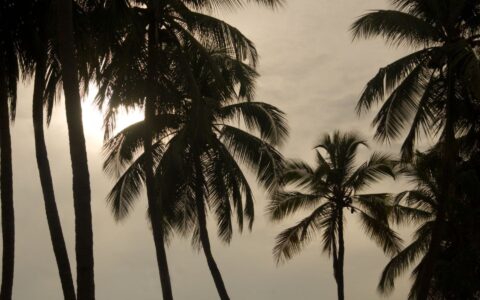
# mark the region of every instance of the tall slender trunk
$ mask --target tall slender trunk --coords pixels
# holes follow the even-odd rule
[[[45,56],[42,52],[36,66],[33,99],[33,106],[32,110],[34,133],[36,156],[46,213],[53,249],[56,260],[62,286],[64,297],[67,300],[76,300],[75,290],[67,251],[60,220],[57,208],[47,150],[45,142],[43,122],[43,94],[45,87]]]
[[[10,300],[12,297],[12,293],[14,273],[14,249],[15,231],[14,216],[13,193],[12,155],[10,129],[9,99],[6,84],[6,76],[3,61],[0,67],[0,189],[2,226],[3,248],[2,271],[2,280],[0,294],[0,300]]]
[[[338,217],[338,253],[334,259],[335,277],[337,284],[337,294],[339,300],[344,300],[345,297],[344,292],[344,257],[345,253],[344,238],[343,212],[343,210],[339,208]]]
[[[433,229],[429,249],[427,253],[423,269],[417,276],[421,278],[417,300],[422,300],[427,299],[430,292],[436,260],[437,260],[441,250],[441,242],[446,220],[446,215],[449,208],[453,203],[455,196],[454,184],[453,181],[455,169],[457,151],[456,147],[455,132],[455,76],[454,71],[451,66],[453,58],[449,56],[447,70],[447,95],[445,112],[446,116],[445,123],[445,127],[443,133],[443,144],[441,149],[442,157],[442,173],[440,178],[441,182],[440,187],[440,198],[438,203],[436,220]]]
[[[225,300],[230,299],[225,286],[223,279],[212,254],[209,239],[206,221],[205,207],[204,202],[204,197],[202,187],[203,183],[202,178],[201,164],[198,157],[196,155],[195,160],[195,168],[196,172],[195,176],[196,184],[195,197],[197,214],[201,244],[211,273],[220,298],[220,299]]]
[[[157,199],[155,189],[155,182],[153,170],[152,143],[152,126],[155,116],[155,94],[152,94],[154,89],[150,88],[149,94],[146,100],[144,111],[145,115],[144,146],[145,167],[147,196],[153,235],[159,272],[162,289],[163,299],[168,300],[173,299],[168,263],[166,255],[163,226],[161,217],[162,213],[162,206]],[[155,69],[154,65],[156,61],[155,57],[156,53],[156,40],[155,19],[149,24],[148,35],[148,51],[149,55],[148,72],[149,82],[153,83],[155,79]]]
[[[340,210],[339,223],[339,253],[338,257],[339,279],[340,279],[339,286],[339,290],[338,292],[339,300],[344,300],[345,296],[344,295],[344,259],[345,253],[344,236],[343,215],[343,210]]]
[[[77,296],[79,300],[90,300],[95,299],[93,241],[90,182],[85,139],[82,121],[82,111],[79,90],[78,68],[75,53],[72,12],[72,0],[56,0],[57,8],[58,49],[60,58],[65,98],[66,117],[70,147],[70,152],[73,180],[73,191],[75,218],[77,277]]]

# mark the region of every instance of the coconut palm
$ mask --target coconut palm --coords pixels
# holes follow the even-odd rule
[[[471,201],[475,202],[477,197],[478,177],[475,170],[476,166],[469,161],[462,162],[459,166],[455,177],[456,197],[457,202],[454,207],[449,207],[441,223],[441,243],[440,254],[436,260],[434,266],[435,272],[427,298],[422,298],[422,287],[426,278],[421,276],[421,271],[425,266],[435,226],[438,222],[440,202],[442,198],[440,182],[442,177],[439,150],[435,148],[426,153],[417,152],[413,161],[403,166],[401,172],[409,181],[414,188],[398,194],[394,197],[394,201],[390,216],[392,222],[398,225],[407,224],[416,224],[417,228],[409,245],[391,259],[383,271],[378,287],[380,292],[387,295],[394,290],[396,278],[400,276],[415,264],[412,273],[413,283],[409,295],[409,299],[474,299],[478,289],[477,283],[479,258],[478,254],[475,250],[475,224],[478,213]]]
[[[3,246],[2,269],[2,281],[0,295],[0,299],[11,299],[14,274],[14,255],[15,233],[13,195],[12,160],[11,138],[10,131],[10,121],[15,119],[16,94],[17,84],[19,73],[17,39],[18,30],[17,23],[22,17],[18,9],[17,5],[3,1],[0,5],[0,35],[1,39],[0,46],[0,175],[1,207],[2,230]]]
[[[154,127],[156,103],[163,102],[160,107],[168,104],[165,95],[166,91],[162,83],[168,64],[166,58],[165,47],[189,44],[203,50],[202,41],[207,40],[220,47],[233,49],[238,59],[249,59],[253,65],[256,60],[256,51],[252,42],[245,37],[235,28],[222,21],[194,10],[210,10],[224,6],[233,7],[241,5],[244,1],[187,1],[173,0],[164,2],[150,1],[137,1],[130,6],[132,23],[127,25],[116,45],[112,46],[112,56],[106,60],[100,81],[100,100],[110,96],[109,107],[113,107],[107,115],[106,128],[107,133],[113,128],[116,107],[123,105],[124,107],[143,106],[145,115],[144,139],[143,144],[145,155],[145,162],[147,197],[149,204],[149,211],[160,211],[163,204],[157,201],[155,195],[155,184],[153,170],[153,151],[151,147],[152,143],[153,133],[150,129]],[[151,218],[153,235],[157,252],[157,260],[165,299],[172,299],[168,268],[164,245],[164,234],[161,221],[156,218],[160,216],[153,214]],[[267,0],[255,2],[271,6],[279,4],[280,0]],[[135,75],[134,80],[125,84],[125,79]],[[190,74],[187,66],[183,71]],[[189,60],[181,55],[184,62]],[[218,84],[221,79],[217,73]],[[206,51],[201,52],[205,55]]]
[[[34,86],[32,112],[36,156],[40,179],[51,240],[56,260],[65,299],[76,299],[71,269],[56,202],[51,171],[50,168],[44,133],[44,107],[47,107],[47,122],[51,117],[54,98],[57,92],[58,81],[58,65],[55,60],[49,57],[48,46],[51,40],[47,34],[47,26],[46,21],[48,14],[48,1],[37,1],[31,7],[36,13],[37,18],[30,18],[28,22],[23,23],[28,31],[33,35],[30,39],[32,41],[29,48],[25,52],[29,53],[31,57],[25,57],[25,65],[34,65]],[[26,76],[32,76],[33,70],[25,70]]]
[[[285,139],[287,132],[283,113],[269,104],[249,101],[253,95],[253,81],[256,76],[255,71],[247,65],[237,60],[224,50],[209,51],[209,60],[218,66],[224,84],[228,84],[231,94],[227,97],[223,92],[217,90],[213,72],[196,47],[191,47],[185,55],[190,58],[190,68],[198,89],[202,95],[200,100],[191,97],[186,85],[192,83],[183,76],[177,76],[171,86],[178,87],[177,96],[181,103],[175,114],[157,115],[153,148],[158,197],[162,198],[173,214],[166,222],[183,233],[194,232],[193,240],[202,246],[221,300],[229,298],[224,282],[212,253],[206,224],[208,208],[216,215],[218,224],[218,234],[223,241],[229,242],[232,236],[232,210],[236,211],[239,227],[243,229],[243,218],[247,218],[251,229],[254,214],[252,191],[239,165],[244,163],[256,172],[258,180],[268,188],[274,184],[277,171],[282,161],[282,157],[274,147]],[[107,158],[105,166],[108,171],[123,171],[109,196],[113,211],[117,218],[125,218],[138,195],[139,188],[145,177],[143,161],[145,156],[144,151],[134,160],[138,147],[140,128],[146,124],[142,121],[127,128],[118,134],[106,144]],[[254,135],[229,123],[238,118],[242,118],[249,131],[256,130],[260,136]],[[235,94],[234,86],[239,86]],[[155,212],[150,211],[150,216]]]
[[[358,215],[365,233],[382,247],[385,252],[390,255],[396,254],[400,249],[401,240],[398,236],[388,225],[388,194],[359,194],[365,188],[387,176],[394,177],[392,160],[388,155],[373,153],[368,161],[357,167],[356,162],[359,146],[367,146],[366,142],[354,134],[350,133],[343,134],[337,131],[330,135],[325,135],[321,140],[316,152],[316,166],[312,167],[302,161],[294,160],[287,162],[280,180],[282,188],[275,192],[267,209],[270,218],[276,222],[302,210],[310,210],[310,214],[293,226],[281,232],[277,237],[273,253],[277,263],[285,262],[301,251],[307,243],[311,241],[318,232],[322,234],[323,250],[333,257],[333,265],[334,275],[337,285],[338,299],[344,299],[344,276],[343,272],[345,249],[344,232],[345,224],[345,210]]]
[[[75,242],[77,269],[77,299],[95,299],[93,240],[90,182],[84,133],[82,119],[82,113],[77,60],[73,24],[72,0],[56,1],[57,43],[58,56],[61,66],[61,72],[65,101],[66,114],[73,179],[73,191],[75,218]]]
[[[400,137],[407,128],[407,133],[402,146],[402,157],[406,162],[412,157],[417,139],[423,133],[429,136],[438,132],[443,146],[443,165],[442,194],[444,199],[440,202],[439,215],[444,214],[446,202],[453,201],[454,193],[451,177],[455,168],[455,159],[458,151],[454,135],[460,132],[458,106],[461,101],[469,101],[480,95],[478,87],[480,76],[478,59],[476,55],[480,25],[477,17],[480,6],[480,2],[473,0],[452,1],[448,0],[433,1],[409,0],[392,0],[396,10],[381,10],[368,13],[357,20],[352,27],[355,38],[381,36],[391,44],[411,46],[416,51],[380,69],[378,73],[367,85],[357,105],[357,112],[368,110],[376,103],[385,100],[374,120],[377,138],[384,141]],[[443,224],[437,224],[431,243],[429,258],[421,276],[426,278],[420,299],[426,298],[435,258],[438,254],[440,237],[439,232]]]

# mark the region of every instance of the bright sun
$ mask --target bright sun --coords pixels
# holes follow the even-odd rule
[[[89,94],[82,102],[82,109],[84,130],[86,135],[92,137],[103,139],[103,114],[94,103],[94,98],[97,92],[97,90],[93,87],[92,87]],[[143,120],[143,115],[141,111],[137,109],[133,110],[129,110],[128,113],[123,109],[121,109],[117,117],[116,124],[116,128],[114,134],[134,123]]]

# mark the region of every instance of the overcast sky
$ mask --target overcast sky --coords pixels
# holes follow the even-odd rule
[[[358,118],[354,112],[355,104],[364,85],[379,68],[401,55],[402,51],[386,47],[381,41],[353,41],[348,27],[360,15],[371,9],[386,8],[387,0],[288,0],[286,6],[274,12],[253,6],[233,13],[219,15],[237,27],[255,42],[261,56],[259,69],[261,77],[258,83],[257,100],[272,103],[287,113],[292,135],[283,149],[286,156],[311,160],[313,146],[322,134],[336,129],[360,131],[367,138],[371,138],[370,117]],[[101,150],[102,141],[101,118],[89,104],[84,104],[84,117],[92,187],[92,204],[94,223],[95,272],[97,299],[160,299],[161,293],[151,234],[146,221],[146,200],[141,198],[129,219],[120,224],[115,223],[105,203],[105,197],[113,182],[103,174]],[[294,218],[279,224],[270,224],[263,215],[267,199],[260,189],[256,189],[256,221],[252,232],[236,233],[231,244],[227,246],[216,241],[214,228],[210,231],[214,254],[232,299],[336,299],[336,288],[332,273],[332,262],[322,253],[319,241],[312,243],[299,255],[285,265],[275,266],[271,253],[275,235],[298,219]],[[31,115],[31,85],[27,84],[19,89],[18,115],[13,129],[14,191],[16,226],[16,251],[14,293],[14,299],[63,299],[59,279],[48,232],[35,159]],[[345,271],[346,297],[350,299],[381,299],[376,290],[379,276],[387,260],[380,249],[365,236],[354,218],[349,218],[347,226]],[[71,185],[71,172],[63,105],[59,105],[47,134],[48,148],[59,209],[73,269],[74,257],[74,224]],[[191,248],[189,241],[175,238],[168,249],[168,257],[175,299],[216,300],[217,294],[202,252],[198,253]],[[397,289],[388,299],[405,299],[408,292],[408,276],[398,282]],[[375,188],[379,191],[400,191],[403,185],[386,182]],[[132,116],[122,122],[126,123],[139,117]]]

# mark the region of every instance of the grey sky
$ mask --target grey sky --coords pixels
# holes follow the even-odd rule
[[[285,7],[274,12],[254,6],[234,13],[224,13],[220,16],[236,26],[257,44],[260,55],[260,77],[256,100],[272,103],[287,113],[292,135],[284,149],[285,156],[311,160],[313,146],[321,134],[337,129],[358,131],[371,138],[370,117],[358,118],[354,112],[355,103],[365,83],[382,66],[399,56],[402,52],[385,46],[381,41],[353,41],[348,30],[355,18],[368,10],[386,7],[387,0],[289,0]],[[300,255],[284,265],[276,267],[271,255],[275,235],[282,229],[294,223],[296,218],[281,224],[270,224],[263,215],[267,198],[256,188],[256,220],[252,233],[236,234],[228,247],[216,241],[213,225],[211,231],[214,254],[233,299],[336,299],[336,291],[331,262],[321,251],[319,241],[313,243]],[[118,225],[114,222],[104,200],[112,182],[101,171],[102,158],[100,152],[102,142],[101,118],[86,104],[84,117],[92,185],[94,225],[95,270],[97,299],[159,299],[161,294],[151,236],[145,217],[145,199],[141,199],[130,218]],[[34,153],[31,114],[31,85],[27,84],[19,89],[18,116],[13,129],[14,189],[17,231],[14,299],[62,299],[60,283],[49,238]],[[375,290],[379,275],[387,260],[380,250],[363,233],[354,218],[349,218],[346,240],[346,261],[345,265],[346,295],[349,299],[381,299]],[[203,254],[192,250],[189,241],[175,238],[167,251],[175,299],[217,299],[216,291]],[[47,135],[48,147],[59,208],[69,250],[70,260],[74,263],[73,207],[71,189],[71,173],[63,105],[59,105]],[[402,279],[389,299],[405,299],[408,292],[408,279]],[[376,188],[385,191],[399,191],[402,185],[386,182]]]

